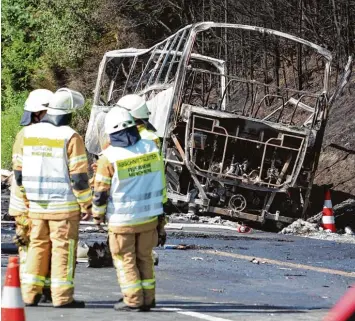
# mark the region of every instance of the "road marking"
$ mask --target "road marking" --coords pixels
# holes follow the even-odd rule
[[[189,311],[177,308],[160,308],[160,310],[166,311],[175,312],[180,314],[189,316],[204,320],[211,321],[231,321],[233,320],[222,318],[216,317],[201,313],[192,311]]]
[[[287,262],[265,258],[261,258],[257,257],[238,254],[218,251],[208,250],[201,250],[202,253],[217,255],[222,256],[235,258],[250,261],[254,259],[258,260],[259,262],[263,262],[275,265],[284,266],[292,268],[308,270],[317,272],[337,275],[355,278],[355,272],[349,272],[338,270],[331,269],[312,266],[301,264]]]

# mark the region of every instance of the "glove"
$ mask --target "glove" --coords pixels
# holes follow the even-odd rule
[[[99,231],[103,232],[105,231],[103,227],[102,228],[101,223],[104,223],[105,219],[105,217],[103,216],[96,216],[98,217],[93,217],[94,224],[96,225],[99,230]]]
[[[87,221],[91,218],[92,214],[92,209],[91,207],[86,209],[86,213],[82,213],[82,215],[81,219],[85,221]]]
[[[166,224],[166,220],[165,215],[160,215],[158,218],[158,224],[157,228],[158,236],[158,242],[157,246],[164,246],[165,242],[166,244],[167,234],[164,227]]]
[[[158,244],[156,245],[160,246],[164,246],[165,242],[166,244],[167,234],[164,228],[164,227],[158,231]]]
[[[104,217],[102,216],[95,216],[94,218],[93,216],[94,224],[99,225],[104,222]]]
[[[92,171],[93,169],[94,175],[96,173],[98,165],[97,167],[97,163],[93,163],[91,166]]]
[[[13,242],[19,247],[21,246],[25,246],[29,245],[30,240],[29,235],[29,223],[30,223],[27,216],[25,215],[15,216],[16,226],[16,233],[14,237],[13,238]]]
[[[16,232],[16,234],[13,238],[13,241],[18,247],[25,246],[29,245],[30,239],[28,235],[28,232],[23,228],[18,228]]]

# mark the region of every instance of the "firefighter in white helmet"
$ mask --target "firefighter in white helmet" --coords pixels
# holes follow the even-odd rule
[[[22,290],[24,294],[23,298],[27,306],[36,306],[42,294],[46,274],[51,270],[51,287],[52,299],[54,307],[73,308],[80,308],[85,307],[84,302],[73,300],[74,284],[74,276],[80,214],[84,215],[82,219],[87,220],[91,215],[92,200],[91,193],[88,183],[88,163],[83,140],[69,125],[73,111],[84,105],[84,99],[82,95],[75,91],[64,88],[58,90],[53,96],[47,108],[47,113],[39,123],[26,127],[21,144],[20,154],[23,163],[14,169],[17,186],[22,186],[29,203],[29,217],[31,221],[30,242],[26,264],[26,273],[22,278]]]
[[[155,134],[156,130],[153,125],[149,121],[149,115],[151,114],[147,106],[146,102],[144,98],[138,95],[134,94],[130,94],[122,97],[116,104],[116,106],[121,107],[128,110],[135,121],[140,135],[144,139],[148,139],[152,140],[156,143],[159,148],[161,148],[161,143],[159,137]]]
[[[157,231],[158,217],[163,214],[164,172],[164,163],[159,149],[152,140],[142,139],[135,124],[134,120],[126,109],[114,107],[109,111],[105,120],[105,132],[110,136],[110,146],[103,151],[98,163],[94,187],[93,210],[94,221],[99,225],[106,215],[109,229],[109,246],[117,272],[118,279],[124,299],[115,305],[115,310],[122,311],[148,311],[155,303],[155,281],[152,250],[158,243],[158,235]]]
[[[160,138],[155,134],[156,130],[153,125],[149,121],[149,115],[151,114],[147,106],[146,102],[144,98],[136,94],[128,94],[119,99],[116,105],[125,109],[129,111],[131,115],[134,119],[140,135],[144,139],[153,140],[162,153]],[[166,232],[164,227],[166,224],[166,220],[165,215],[160,215],[157,230],[158,230],[159,242],[160,245],[164,245],[166,238]],[[167,195],[165,187],[163,198],[163,204],[167,204]],[[165,175],[164,177],[164,186],[166,187]]]
[[[14,242],[18,247],[20,263],[20,279],[22,279],[22,275],[26,273],[25,268],[29,242],[30,220],[28,216],[28,201],[23,198],[23,194],[17,185],[14,176],[11,187],[9,210],[9,214],[15,218],[16,226],[16,233],[14,237]],[[43,118],[46,113],[46,108],[53,95],[52,91],[45,89],[36,89],[29,94],[24,106],[24,112],[21,120],[20,125],[27,126],[37,123]],[[21,144],[24,132],[24,128],[22,128],[16,137],[13,147],[13,168],[19,165],[22,165]],[[45,284],[41,301],[44,302],[51,301],[50,288],[50,279],[46,276]]]

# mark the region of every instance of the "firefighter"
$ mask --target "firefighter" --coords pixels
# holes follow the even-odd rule
[[[149,115],[151,114],[147,106],[144,98],[138,95],[134,94],[130,94],[122,97],[116,104],[119,108],[120,107],[124,108],[128,110],[135,121],[140,135],[143,139],[147,139],[152,140],[156,143],[159,149],[161,149],[161,145],[160,138],[155,134],[156,130],[153,125],[149,121]]]
[[[9,209],[9,214],[15,218],[16,228],[16,233],[13,239],[18,248],[20,263],[20,280],[25,272],[25,268],[29,242],[30,219],[28,217],[28,201],[24,199],[20,189],[13,178],[11,189]],[[22,126],[28,126],[32,124],[37,123],[42,119],[46,112],[46,107],[53,95],[52,91],[45,89],[36,89],[30,93],[26,101],[25,100],[24,112],[20,124]],[[20,149],[20,145],[24,132],[24,128],[17,134],[13,148],[13,168],[22,163],[22,157],[19,153]],[[42,297],[40,302],[51,302],[50,287],[50,279],[46,276],[45,284]]]
[[[47,273],[51,268],[51,293],[54,307],[73,308],[85,308],[85,302],[73,300],[74,284],[74,276],[80,212],[83,220],[89,219],[91,215],[92,200],[91,193],[88,183],[88,163],[83,140],[69,125],[73,111],[84,105],[84,98],[80,93],[63,87],[55,93],[47,108],[47,114],[41,119],[40,123],[34,124],[25,128],[19,153],[22,158],[22,164],[17,166],[14,171],[16,182],[22,189],[29,203],[29,217],[31,221],[30,242],[26,264],[26,273],[22,278],[22,285],[24,296],[24,301],[27,306],[37,306],[40,299]]]
[[[158,235],[157,228],[159,217],[163,214],[164,164],[159,150],[153,140],[141,139],[134,120],[127,110],[119,107],[113,107],[109,112],[105,120],[105,132],[110,136],[110,146],[102,151],[102,155],[99,160],[95,179],[93,203],[93,214],[94,220],[98,225],[107,217],[109,232],[109,244],[123,297],[114,307],[117,311],[149,311],[155,304],[155,281],[152,250],[158,243]]]
[[[146,139],[154,141],[162,154],[162,145],[160,139],[156,134],[156,130],[153,125],[149,121],[149,115],[151,114],[147,106],[146,102],[144,98],[138,95],[134,94],[130,94],[122,97],[116,104],[119,107],[121,107],[129,111],[131,115],[134,119],[140,135],[142,139]],[[165,232],[166,218],[164,214],[159,217],[158,229],[159,243],[165,243],[166,239],[166,230]],[[163,200],[164,208],[167,203],[167,192],[165,188],[164,189]],[[164,176],[164,188],[166,186],[165,175]]]

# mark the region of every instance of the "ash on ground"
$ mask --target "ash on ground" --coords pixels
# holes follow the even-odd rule
[[[333,233],[329,230],[325,230],[317,223],[312,223],[299,219],[294,222],[280,232],[280,234],[284,234],[295,235],[317,239],[326,240],[342,243],[350,243],[355,244],[355,235],[351,228],[347,227],[343,230],[341,229],[336,232],[338,233]]]
[[[219,216],[211,217],[204,216],[200,216],[193,214],[189,214],[173,213],[168,216],[169,218],[169,223],[204,223],[217,225],[221,225],[238,228],[237,227],[241,224],[227,220],[223,219]]]
[[[355,199],[348,199],[341,203],[334,206],[333,211],[335,220],[335,224],[337,229],[337,233],[333,233],[328,230],[324,230],[322,227],[322,212],[319,213],[310,218],[306,221],[299,219],[283,229],[280,233],[283,234],[290,234],[331,241],[347,243],[355,243]]]

